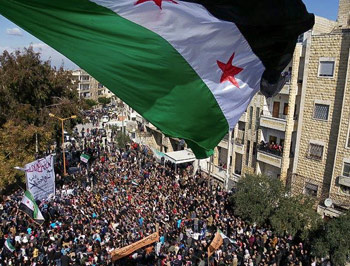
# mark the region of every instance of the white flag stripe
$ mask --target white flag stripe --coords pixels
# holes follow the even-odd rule
[[[119,15],[156,33],[168,41],[186,60],[206,84],[213,94],[221,108],[226,118],[231,129],[238,121],[241,115],[246,109],[253,96],[260,88],[261,77],[265,69],[261,61],[252,51],[249,45],[234,23],[222,21],[209,14],[207,10],[199,4],[177,1],[178,5],[171,2],[163,2],[161,11],[153,1],[146,2],[141,4],[135,5],[136,1],[124,0],[92,0],[92,1],[113,11]],[[226,64],[234,52],[235,54],[232,64],[244,70],[235,76],[240,88],[238,88],[228,81],[220,83],[222,72],[217,64],[218,60]]]

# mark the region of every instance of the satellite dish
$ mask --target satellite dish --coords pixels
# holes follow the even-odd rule
[[[333,203],[331,199],[330,198],[326,198],[328,199],[325,199],[324,204],[326,207],[331,207]]]

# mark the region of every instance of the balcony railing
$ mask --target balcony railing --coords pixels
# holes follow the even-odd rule
[[[274,155],[280,157],[282,157],[283,153],[283,147],[281,145],[265,143],[262,143],[257,145],[257,149],[260,151]]]
[[[263,111],[262,116],[270,117],[280,119],[284,119],[284,121],[287,117],[287,115],[283,113],[278,113],[274,114],[272,111],[272,113],[267,111]]]
[[[257,159],[260,163],[261,162],[274,166],[278,168],[281,168],[282,164],[282,151],[266,145],[265,144],[263,145],[257,145]]]

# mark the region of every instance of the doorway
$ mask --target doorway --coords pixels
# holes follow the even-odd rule
[[[278,118],[279,116],[280,102],[273,102],[273,111],[272,115],[273,117]]]

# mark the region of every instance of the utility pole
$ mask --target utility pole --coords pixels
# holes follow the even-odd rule
[[[49,113],[49,116],[57,119],[61,121],[62,135],[62,146],[63,160],[64,176],[68,175],[67,174],[66,169],[65,150],[64,139],[64,121],[70,119],[74,119],[78,117],[75,115],[73,115],[67,118],[62,118],[58,117],[51,113]]]

